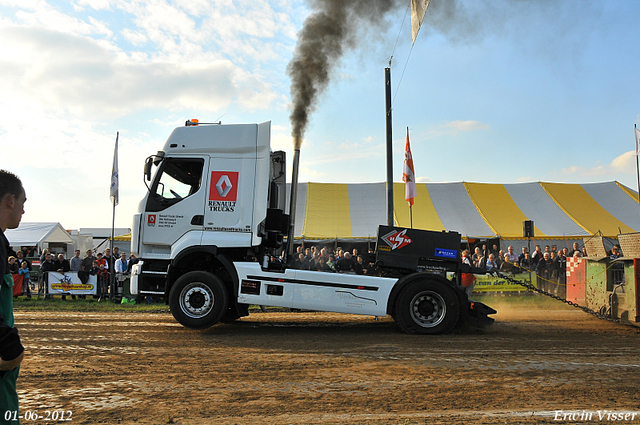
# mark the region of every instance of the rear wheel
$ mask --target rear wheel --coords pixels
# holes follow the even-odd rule
[[[195,329],[204,329],[217,323],[227,310],[228,302],[227,290],[223,282],[216,276],[210,273],[201,271],[192,271],[178,278],[171,289],[169,296],[169,303],[172,314],[177,321],[187,327]]]
[[[433,280],[419,280],[410,283],[401,291],[396,300],[394,317],[399,328],[404,332],[410,334],[441,334],[450,332],[456,326],[460,313],[460,303],[453,288],[445,283]]]

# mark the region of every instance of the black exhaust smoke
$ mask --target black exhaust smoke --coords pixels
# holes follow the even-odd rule
[[[357,47],[359,34],[363,28],[370,29],[379,28],[388,12],[397,8],[404,0],[311,0],[311,6],[314,11],[304,22],[293,57],[287,68],[287,73],[291,79],[291,94],[293,105],[290,117],[294,144],[294,149],[300,149],[310,114],[315,109],[318,96],[327,88],[334,68],[345,51]]]
[[[388,12],[400,4],[402,0],[311,0],[311,6],[314,11],[304,22],[293,57],[287,68],[287,73],[291,79],[292,111],[290,117],[294,147],[293,171],[290,202],[291,231],[288,240],[288,259],[292,261],[293,247],[293,234],[295,223],[295,205],[296,201],[300,150],[311,112],[315,109],[318,97],[328,86],[334,68],[346,49],[354,49],[357,45],[357,35],[364,24],[370,29],[380,26]]]

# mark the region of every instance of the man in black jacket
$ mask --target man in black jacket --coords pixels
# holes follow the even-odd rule
[[[16,175],[0,169],[0,278],[4,278],[0,284],[0,423],[18,424],[18,397],[16,389],[16,383],[19,371],[19,367],[24,357],[24,349],[21,344],[17,329],[14,325],[13,308],[13,280],[8,271],[8,255],[11,249],[4,233],[8,229],[17,228],[24,212],[25,192],[21,182]]]

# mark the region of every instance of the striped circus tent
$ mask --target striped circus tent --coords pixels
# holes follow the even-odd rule
[[[418,229],[441,231],[457,231],[465,238],[484,238],[521,239],[523,235],[523,220],[534,220],[536,239],[579,239],[596,234],[614,239],[620,233],[640,232],[640,210],[637,193],[616,181],[598,183],[573,184],[544,182],[497,184],[463,182],[445,183],[417,183],[417,194],[413,208],[413,227]],[[342,240],[375,239],[378,224],[386,224],[386,183],[343,184],[339,183],[299,183],[296,211],[295,236],[307,240],[337,239]],[[408,203],[404,200],[404,183],[394,183],[395,226],[411,227]]]

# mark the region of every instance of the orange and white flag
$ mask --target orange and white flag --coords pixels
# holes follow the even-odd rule
[[[415,181],[415,171],[410,148],[409,137],[409,132],[407,127],[407,135],[405,151],[405,157],[403,169],[403,175],[402,179],[405,184],[405,200],[408,201],[410,206],[413,206],[414,202],[417,192]]]

